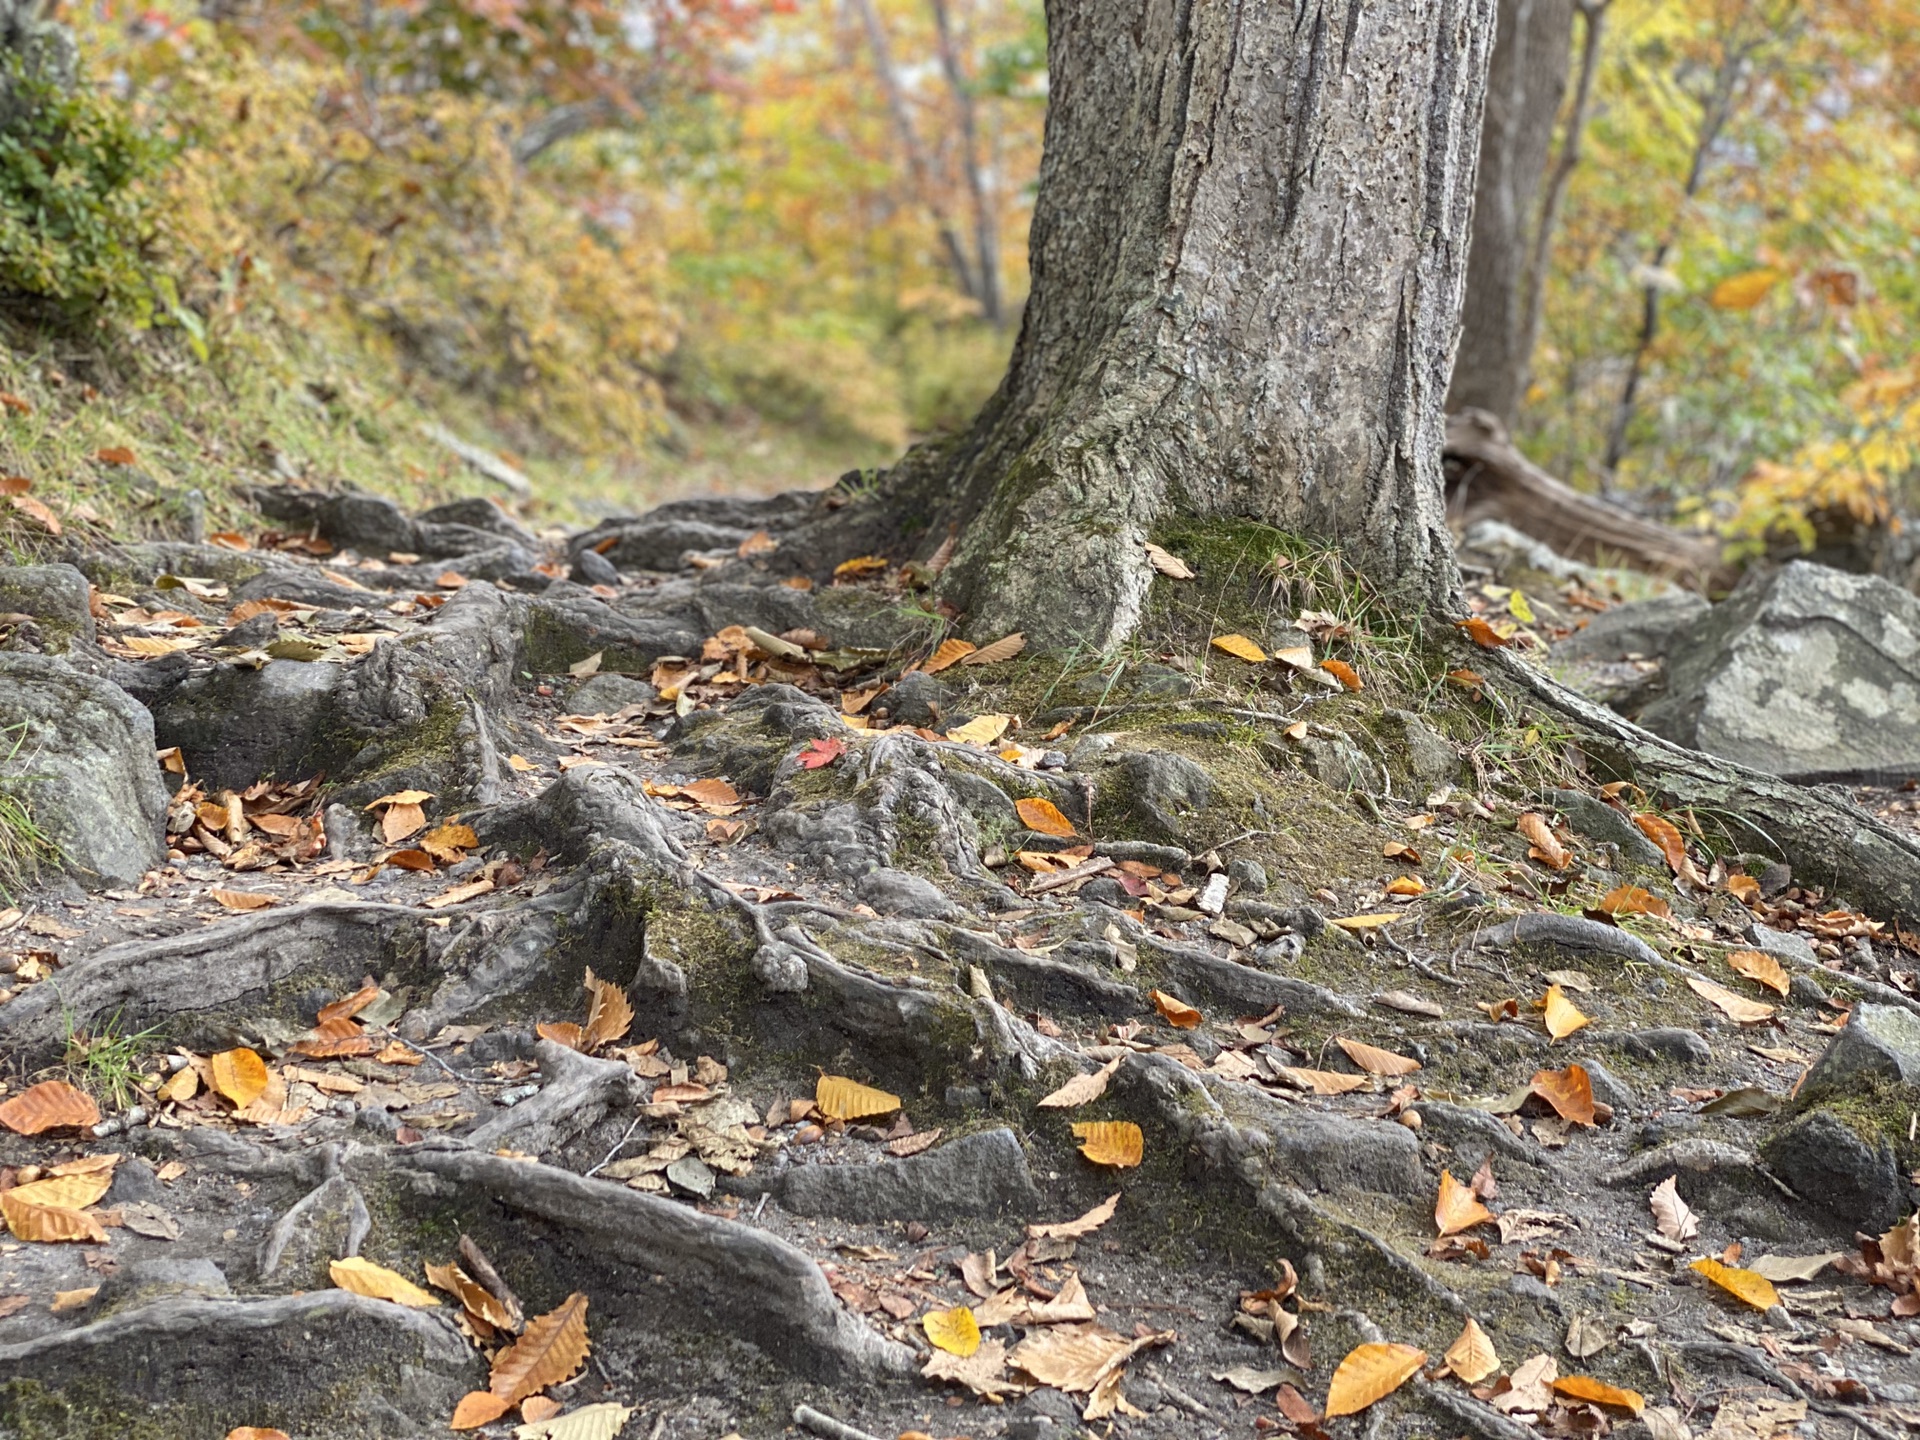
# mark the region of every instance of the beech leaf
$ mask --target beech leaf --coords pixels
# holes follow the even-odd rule
[[[1753,1308],[1764,1311],[1780,1303],[1779,1295],[1772,1282],[1755,1272],[1730,1266],[1711,1258],[1703,1258],[1693,1261],[1689,1268]]]
[[[50,1080],[36,1085],[0,1105],[0,1124],[17,1134],[34,1135],[53,1129],[90,1127],[100,1121],[100,1113],[94,1100],[84,1092],[64,1081]]]
[[[1471,1187],[1454,1179],[1448,1170],[1442,1171],[1434,1216],[1439,1235],[1444,1237],[1494,1220],[1494,1216],[1482,1203]]]
[[[1472,1317],[1468,1317],[1461,1333],[1444,1354],[1444,1358],[1451,1373],[1468,1384],[1477,1384],[1500,1369],[1500,1361],[1490,1338]]]
[[[972,1309],[964,1304],[945,1310],[929,1312],[922,1317],[921,1324],[931,1344],[939,1349],[963,1358],[973,1355],[981,1345],[981,1334]]]
[[[1022,798],[1016,802],[1015,808],[1018,818],[1029,830],[1058,838],[1072,837],[1075,833],[1074,826],[1052,801],[1042,798]]]
[[[214,1054],[210,1059],[213,1088],[239,1109],[244,1109],[264,1094],[268,1086],[269,1076],[264,1059],[252,1049],[239,1048]]]
[[[1670,1176],[1651,1191],[1649,1202],[1660,1234],[1670,1240],[1684,1241],[1696,1238],[1698,1231],[1697,1217],[1677,1193],[1677,1176]]]
[[[1037,1102],[1039,1108],[1077,1108],[1104,1094],[1110,1079],[1122,1062],[1117,1058],[1093,1072],[1074,1076],[1061,1086]]]
[[[823,1074],[817,1079],[815,1104],[820,1113],[831,1119],[849,1121],[888,1115],[900,1109],[902,1101],[897,1095],[860,1084],[848,1078]]]
[[[1737,973],[1756,982],[1782,996],[1788,995],[1791,982],[1777,959],[1763,952],[1750,950],[1732,952],[1728,957],[1729,966]]]
[[[1590,1127],[1597,1122],[1590,1077],[1583,1067],[1575,1064],[1558,1071],[1544,1070],[1535,1073],[1530,1082],[1530,1091],[1552,1107],[1561,1118],[1575,1124]]]
[[[1426,1353],[1414,1347],[1399,1344],[1369,1343],[1355,1348],[1343,1359],[1333,1375],[1324,1411],[1327,1418],[1358,1413],[1395,1391],[1426,1362]]]
[[[1075,1122],[1072,1127],[1082,1155],[1092,1163],[1115,1168],[1133,1168],[1141,1164],[1144,1156],[1144,1136],[1138,1124],[1122,1121],[1095,1121],[1091,1122]]]
[[[1177,1029],[1196,1029],[1204,1020],[1201,1011],[1181,1000],[1158,989],[1150,991],[1150,996],[1159,1014]]]
[[[1354,1064],[1369,1074],[1396,1077],[1412,1073],[1422,1068],[1418,1061],[1386,1050],[1342,1037],[1336,1036],[1335,1041]]]

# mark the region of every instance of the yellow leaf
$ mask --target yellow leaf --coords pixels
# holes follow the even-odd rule
[[[1744,950],[1734,952],[1728,956],[1728,963],[1735,972],[1760,984],[1782,996],[1786,996],[1790,989],[1790,981],[1777,960],[1764,952]]]
[[[817,1080],[815,1104],[820,1113],[834,1120],[856,1120],[887,1115],[900,1109],[902,1102],[898,1096],[842,1077],[822,1074]]]
[[[20,1202],[37,1206],[81,1210],[100,1201],[112,1186],[112,1173],[107,1171],[51,1177],[16,1186],[7,1193]]]
[[[1310,1090],[1313,1094],[1325,1096],[1345,1093],[1365,1087],[1370,1082],[1367,1075],[1355,1075],[1296,1067],[1277,1067],[1280,1075],[1289,1082]]]
[[[1398,896],[1417,896],[1423,894],[1426,888],[1424,883],[1418,876],[1400,876],[1390,882],[1385,888],[1387,894]]]
[[[1203,1019],[1201,1011],[1183,1001],[1158,989],[1150,991],[1150,996],[1159,1014],[1177,1029],[1191,1029],[1199,1026]]]
[[[1760,303],[1782,277],[1781,272],[1772,268],[1763,267],[1742,273],[1719,282],[1709,294],[1709,303],[1715,308],[1725,310],[1750,310]]]
[[[1780,1303],[1778,1293],[1772,1283],[1764,1277],[1751,1271],[1728,1266],[1710,1257],[1694,1260],[1689,1268],[1754,1308],[1765,1311]]]
[[[861,556],[842,562],[835,567],[833,574],[835,579],[858,578],[884,571],[888,568],[888,562],[884,558],[875,556]]]
[[[1558,984],[1549,987],[1543,1002],[1546,1028],[1554,1041],[1564,1038],[1590,1023],[1590,1018],[1578,1009],[1566,996]]]
[[[1324,1412],[1329,1419],[1362,1411],[1396,1390],[1424,1364],[1427,1358],[1424,1351],[1406,1345],[1371,1343],[1358,1346],[1341,1361],[1332,1379]]]
[[[1455,1180],[1448,1171],[1443,1168],[1434,1216],[1439,1235],[1443,1237],[1495,1220],[1493,1216],[1470,1187]]]
[[[77,1242],[106,1243],[106,1237],[98,1221],[93,1217],[72,1208],[38,1205],[19,1198],[14,1190],[0,1192],[0,1216],[4,1217],[8,1229],[18,1239],[32,1243]]]
[[[1212,647],[1249,663],[1264,663],[1268,657],[1260,646],[1246,636],[1235,633],[1216,637],[1211,640]]]
[[[251,1049],[241,1048],[214,1054],[210,1060],[214,1088],[238,1109],[243,1109],[261,1096],[267,1089],[269,1078],[265,1060]]]
[[[1374,913],[1331,919],[1328,923],[1351,932],[1361,931],[1378,928],[1403,918],[1402,912],[1388,912],[1386,913]]]
[[[1013,717],[1005,714],[990,714],[980,716],[947,732],[945,737],[950,741],[988,747],[1001,738],[1010,726]]]
[[[1122,1061],[1117,1058],[1089,1074],[1077,1075],[1036,1103],[1039,1108],[1076,1108],[1097,1098],[1105,1092],[1109,1080]]]
[[[1386,1050],[1342,1037],[1335,1037],[1336,1042],[1356,1066],[1370,1074],[1388,1076],[1399,1076],[1413,1073],[1421,1068],[1420,1062]]]
[[[1516,589],[1508,597],[1507,605],[1509,614],[1523,625],[1533,624],[1537,618],[1527,598],[1520,590]]]
[[[437,1308],[440,1302],[425,1290],[393,1271],[358,1257],[330,1262],[329,1271],[335,1287],[370,1298],[387,1300],[409,1308]]]
[[[1443,1358],[1452,1374],[1469,1384],[1476,1384],[1498,1371],[1500,1362],[1491,1340],[1473,1318],[1468,1317],[1460,1335],[1447,1350]]]
[[[1118,1121],[1094,1121],[1090,1122],[1075,1122],[1072,1127],[1074,1136],[1080,1141],[1080,1151],[1090,1162],[1115,1168],[1132,1168],[1141,1164],[1144,1156],[1144,1138],[1140,1127],[1132,1122]]]
[[[1615,916],[1623,915],[1646,914],[1668,919],[1672,913],[1669,903],[1640,887],[1622,885],[1609,892],[1599,903],[1597,908],[1607,914]]]
[[[981,1335],[973,1311],[969,1306],[960,1305],[947,1310],[929,1312],[922,1317],[922,1326],[929,1340],[936,1348],[964,1358],[975,1353],[981,1344]]]
[[[1551,1389],[1556,1393],[1576,1401],[1625,1410],[1638,1417],[1645,1407],[1644,1397],[1638,1392],[1613,1386],[1588,1376],[1574,1375],[1559,1378],[1551,1382]]]
[[[1686,982],[1693,991],[1717,1007],[1729,1018],[1740,1024],[1756,1024],[1770,1019],[1776,1013],[1775,1006],[1749,999],[1705,979],[1689,976]]]
[[[1021,822],[1031,831],[1060,838],[1068,838],[1075,834],[1074,826],[1051,801],[1043,798],[1023,798],[1016,802],[1016,812]]]
[[[977,647],[971,643],[957,638],[950,638],[941,642],[929,659],[919,667],[922,673],[931,675],[950,667],[975,651]]]

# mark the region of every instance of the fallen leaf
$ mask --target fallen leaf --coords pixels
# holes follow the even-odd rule
[[[1439,1236],[1445,1237],[1494,1220],[1494,1216],[1481,1202],[1471,1187],[1456,1180],[1443,1168],[1434,1215]]]
[[[1395,1391],[1426,1362],[1426,1353],[1414,1347],[1397,1344],[1368,1343],[1357,1347],[1344,1358],[1333,1375],[1324,1411],[1326,1418],[1358,1413]]]
[[[510,1407],[530,1395],[566,1381],[585,1362],[590,1346],[586,1322],[588,1297],[576,1291],[554,1310],[527,1323],[526,1329],[513,1346],[494,1357],[488,1391],[506,1400]]]
[[[1727,1265],[1718,1260],[1703,1257],[1692,1262],[1689,1268],[1757,1310],[1768,1310],[1780,1303],[1779,1295],[1772,1282],[1756,1272]]]
[[[978,647],[967,641],[956,638],[950,638],[941,642],[928,660],[919,667],[922,673],[931,675],[950,667],[965,657],[974,653]]]
[[[817,1080],[815,1102],[817,1110],[828,1119],[855,1120],[887,1115],[902,1108],[900,1097],[859,1083],[847,1078],[822,1074]]]
[[[438,1265],[428,1261],[423,1267],[428,1282],[436,1288],[452,1295],[461,1302],[462,1308],[494,1329],[510,1331],[517,1327],[518,1319],[495,1295],[469,1276],[456,1264]]]
[[[1359,691],[1364,688],[1362,680],[1352,666],[1338,659],[1326,659],[1319,662],[1320,668],[1335,677],[1346,690],[1352,692]]]
[[[1660,1234],[1670,1240],[1683,1241],[1695,1238],[1698,1233],[1698,1221],[1694,1214],[1677,1193],[1677,1176],[1669,1176],[1652,1191],[1649,1199],[1650,1207]]]
[[[598,674],[604,658],[604,651],[597,651],[567,666],[568,674],[576,678],[586,678]]]
[[[269,907],[276,903],[276,897],[270,895],[250,892],[242,892],[217,888],[210,891],[211,898],[223,908],[231,911],[242,912],[253,911]]]
[[[1530,842],[1529,857],[1542,861],[1556,871],[1563,871],[1572,864],[1572,854],[1555,836],[1547,819],[1539,813],[1530,811],[1518,816],[1515,829]]]
[[[1286,1381],[1291,1372],[1286,1370],[1260,1370],[1248,1365],[1239,1365],[1223,1371],[1211,1372],[1211,1378],[1248,1394],[1258,1395],[1275,1389]]]
[[[1074,1221],[1028,1224],[1027,1231],[1029,1238],[1044,1239],[1076,1239],[1092,1233],[1105,1224],[1116,1212],[1121,1193],[1117,1192]]]
[[[386,1300],[410,1308],[437,1308],[440,1302],[427,1291],[393,1271],[358,1257],[330,1261],[329,1274],[336,1287],[370,1298]]]
[[[1574,1375],[1557,1378],[1549,1386],[1556,1394],[1583,1403],[1624,1410],[1637,1417],[1645,1407],[1644,1397],[1638,1392],[1613,1386],[1587,1376]]]
[[[1590,1127],[1597,1122],[1590,1077],[1583,1067],[1575,1064],[1558,1071],[1544,1070],[1536,1072],[1530,1082],[1530,1091],[1551,1106],[1561,1118],[1575,1124]]]
[[[1004,736],[1012,721],[1012,717],[1005,714],[990,714],[980,716],[945,733],[949,741],[980,746],[990,746]]]
[[[1753,309],[1766,297],[1782,277],[1782,271],[1762,266],[1719,281],[1708,294],[1708,303],[1716,309],[1742,311]]]
[[[1661,918],[1670,918],[1672,913],[1670,903],[1641,887],[1622,885],[1607,893],[1598,904],[1596,908],[1611,916],[1642,914],[1651,915]]]
[[[378,985],[370,981],[352,994],[321,1007],[316,1016],[317,1022],[323,1025],[333,1021],[351,1019],[379,999],[383,992]]]
[[[475,1391],[465,1395],[458,1403],[448,1426],[455,1431],[476,1429],[500,1418],[513,1408],[512,1402],[489,1392]]]
[[[1404,912],[1386,912],[1365,914],[1331,919],[1328,923],[1347,931],[1354,932],[1376,929],[1404,918]]]
[[[1728,957],[1729,966],[1737,973],[1756,982],[1782,996],[1789,995],[1790,981],[1783,968],[1774,957],[1761,951],[1743,950],[1731,953]]]
[[[1246,636],[1235,633],[1216,637],[1210,641],[1212,648],[1250,663],[1264,663],[1268,657],[1261,647]]]
[[[251,1049],[239,1048],[214,1054],[210,1059],[213,1088],[226,1098],[238,1109],[243,1109],[259,1098],[268,1088],[269,1076],[264,1059]]]
[[[112,1186],[112,1171],[94,1171],[80,1174],[58,1175],[14,1186],[5,1193],[23,1204],[64,1209],[81,1210],[100,1201]]]
[[[1075,827],[1052,802],[1044,798],[1022,798],[1016,802],[1015,808],[1020,822],[1033,832],[1061,838],[1072,837],[1075,833]]]
[[[230,1430],[224,1440],[291,1440],[287,1433],[278,1429],[249,1426],[241,1426]]]
[[[514,1440],[612,1440],[620,1434],[635,1410],[612,1402],[600,1402],[560,1415],[517,1426],[513,1432]],[[531,1398],[522,1404],[523,1415],[533,1402]]]
[[[1143,547],[1150,564],[1155,571],[1174,580],[1190,580],[1195,578],[1195,574],[1185,562],[1153,542],[1143,542]]]
[[[1369,1074],[1394,1077],[1410,1074],[1422,1068],[1419,1061],[1337,1035],[1335,1041],[1354,1064]]]
[[[0,1105],[0,1125],[18,1134],[35,1135],[51,1129],[90,1127],[100,1121],[99,1108],[89,1095],[64,1081],[50,1080],[36,1085]]]
[[[1824,1269],[1835,1261],[1844,1258],[1844,1252],[1826,1252],[1807,1256],[1769,1255],[1751,1261],[1746,1268],[1752,1273],[1776,1283],[1812,1280]]]
[[[885,571],[888,567],[888,561],[882,557],[868,555],[854,558],[842,562],[834,568],[833,575],[834,579],[854,579]]]
[[[1501,635],[1484,619],[1476,617],[1454,622],[1477,646],[1488,649],[1504,648],[1511,642]]]
[[[1024,650],[1026,642],[1023,633],[1016,632],[982,647],[962,659],[961,664],[968,666],[980,666],[1000,663],[1015,657]]]
[[[99,1292],[100,1286],[96,1285],[54,1292],[54,1298],[49,1308],[51,1313],[58,1314],[69,1312],[86,1307]]]
[[[1684,838],[1676,826],[1663,818],[1649,813],[1637,813],[1632,817],[1635,824],[1661,851],[1675,874],[1687,879],[1697,879],[1697,874],[1687,853]]]
[[[1105,1092],[1108,1082],[1122,1062],[1117,1058],[1093,1072],[1074,1076],[1057,1089],[1038,1101],[1037,1106],[1041,1108],[1076,1108],[1097,1098]]]
[[[1181,1000],[1155,988],[1149,994],[1159,1014],[1177,1029],[1192,1029],[1198,1027],[1204,1019],[1201,1011]]]
[[[1412,897],[1425,893],[1426,885],[1418,876],[1400,876],[1389,882],[1384,892],[1391,895]]]
[[[1500,1368],[1499,1359],[1491,1340],[1472,1317],[1468,1317],[1459,1336],[1446,1351],[1443,1358],[1452,1374],[1470,1385],[1479,1383]]]
[[[803,769],[816,770],[832,763],[846,753],[846,744],[836,737],[810,739],[807,746],[796,755],[796,763]]]
[[[1549,987],[1542,1003],[1546,1028],[1554,1042],[1565,1038],[1590,1023],[1590,1018],[1582,1012],[1568,999],[1560,986],[1556,984]]]
[[[1144,1136],[1138,1124],[1122,1121],[1074,1122],[1072,1128],[1074,1136],[1080,1141],[1080,1153],[1092,1163],[1115,1168],[1131,1168],[1141,1165],[1144,1153]]]
[[[953,1381],[963,1385],[977,1395],[993,1399],[1019,1387],[1006,1377],[1007,1349],[1004,1341],[990,1338],[983,1341],[975,1353],[965,1358],[936,1349],[920,1373],[927,1378]]]
[[[1169,1333],[1151,1333],[1129,1339],[1097,1325],[1083,1327],[1061,1326],[1027,1337],[1008,1357],[1010,1363],[1044,1385],[1072,1393],[1088,1393],[1127,1362],[1132,1356],[1148,1346],[1168,1343],[1174,1337]]]
[[[1367,1086],[1370,1082],[1368,1075],[1325,1071],[1296,1067],[1276,1067],[1279,1075],[1288,1082],[1309,1090],[1316,1095],[1328,1096],[1351,1092]]]
[[[939,1349],[963,1358],[973,1355],[980,1347],[981,1335],[972,1309],[964,1304],[947,1310],[933,1311],[923,1315],[921,1324],[931,1344]]]
[[[1750,999],[1717,984],[1699,977],[1689,976],[1687,982],[1689,988],[1718,1008],[1730,1019],[1740,1024],[1755,1024],[1770,1020],[1776,1013],[1776,1007]]]

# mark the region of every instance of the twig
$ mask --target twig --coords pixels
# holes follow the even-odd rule
[[[875,1436],[846,1424],[811,1407],[803,1404],[796,1407],[793,1413],[793,1422],[808,1431],[827,1440],[879,1440]]]
[[[424,1047],[406,1039],[384,1025],[374,1025],[369,1027],[391,1040],[402,1045],[436,1064],[451,1077],[465,1086],[473,1083],[472,1079],[455,1070],[437,1055]]]
[[[630,1140],[641,1124],[644,1117],[636,1116],[620,1139],[597,1164],[584,1173],[584,1178],[592,1178],[609,1164],[619,1153]]]
[[[1219,842],[1207,848],[1218,851],[1254,838],[1270,838],[1280,833],[1270,830],[1248,830],[1227,840]]]

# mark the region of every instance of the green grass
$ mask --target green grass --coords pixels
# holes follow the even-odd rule
[[[62,849],[36,821],[24,785],[24,777],[0,776],[0,901],[11,903],[21,890],[35,882],[43,869],[58,866],[64,858]],[[26,728],[24,724],[0,732],[0,746],[5,747],[4,765],[11,767],[24,743]]]
[[[78,1085],[120,1110],[132,1104],[147,1071],[141,1062],[153,1049],[160,1033],[154,1027],[129,1035],[116,1034],[117,1016],[98,1035],[86,1035],[69,1028],[63,1060]]]

